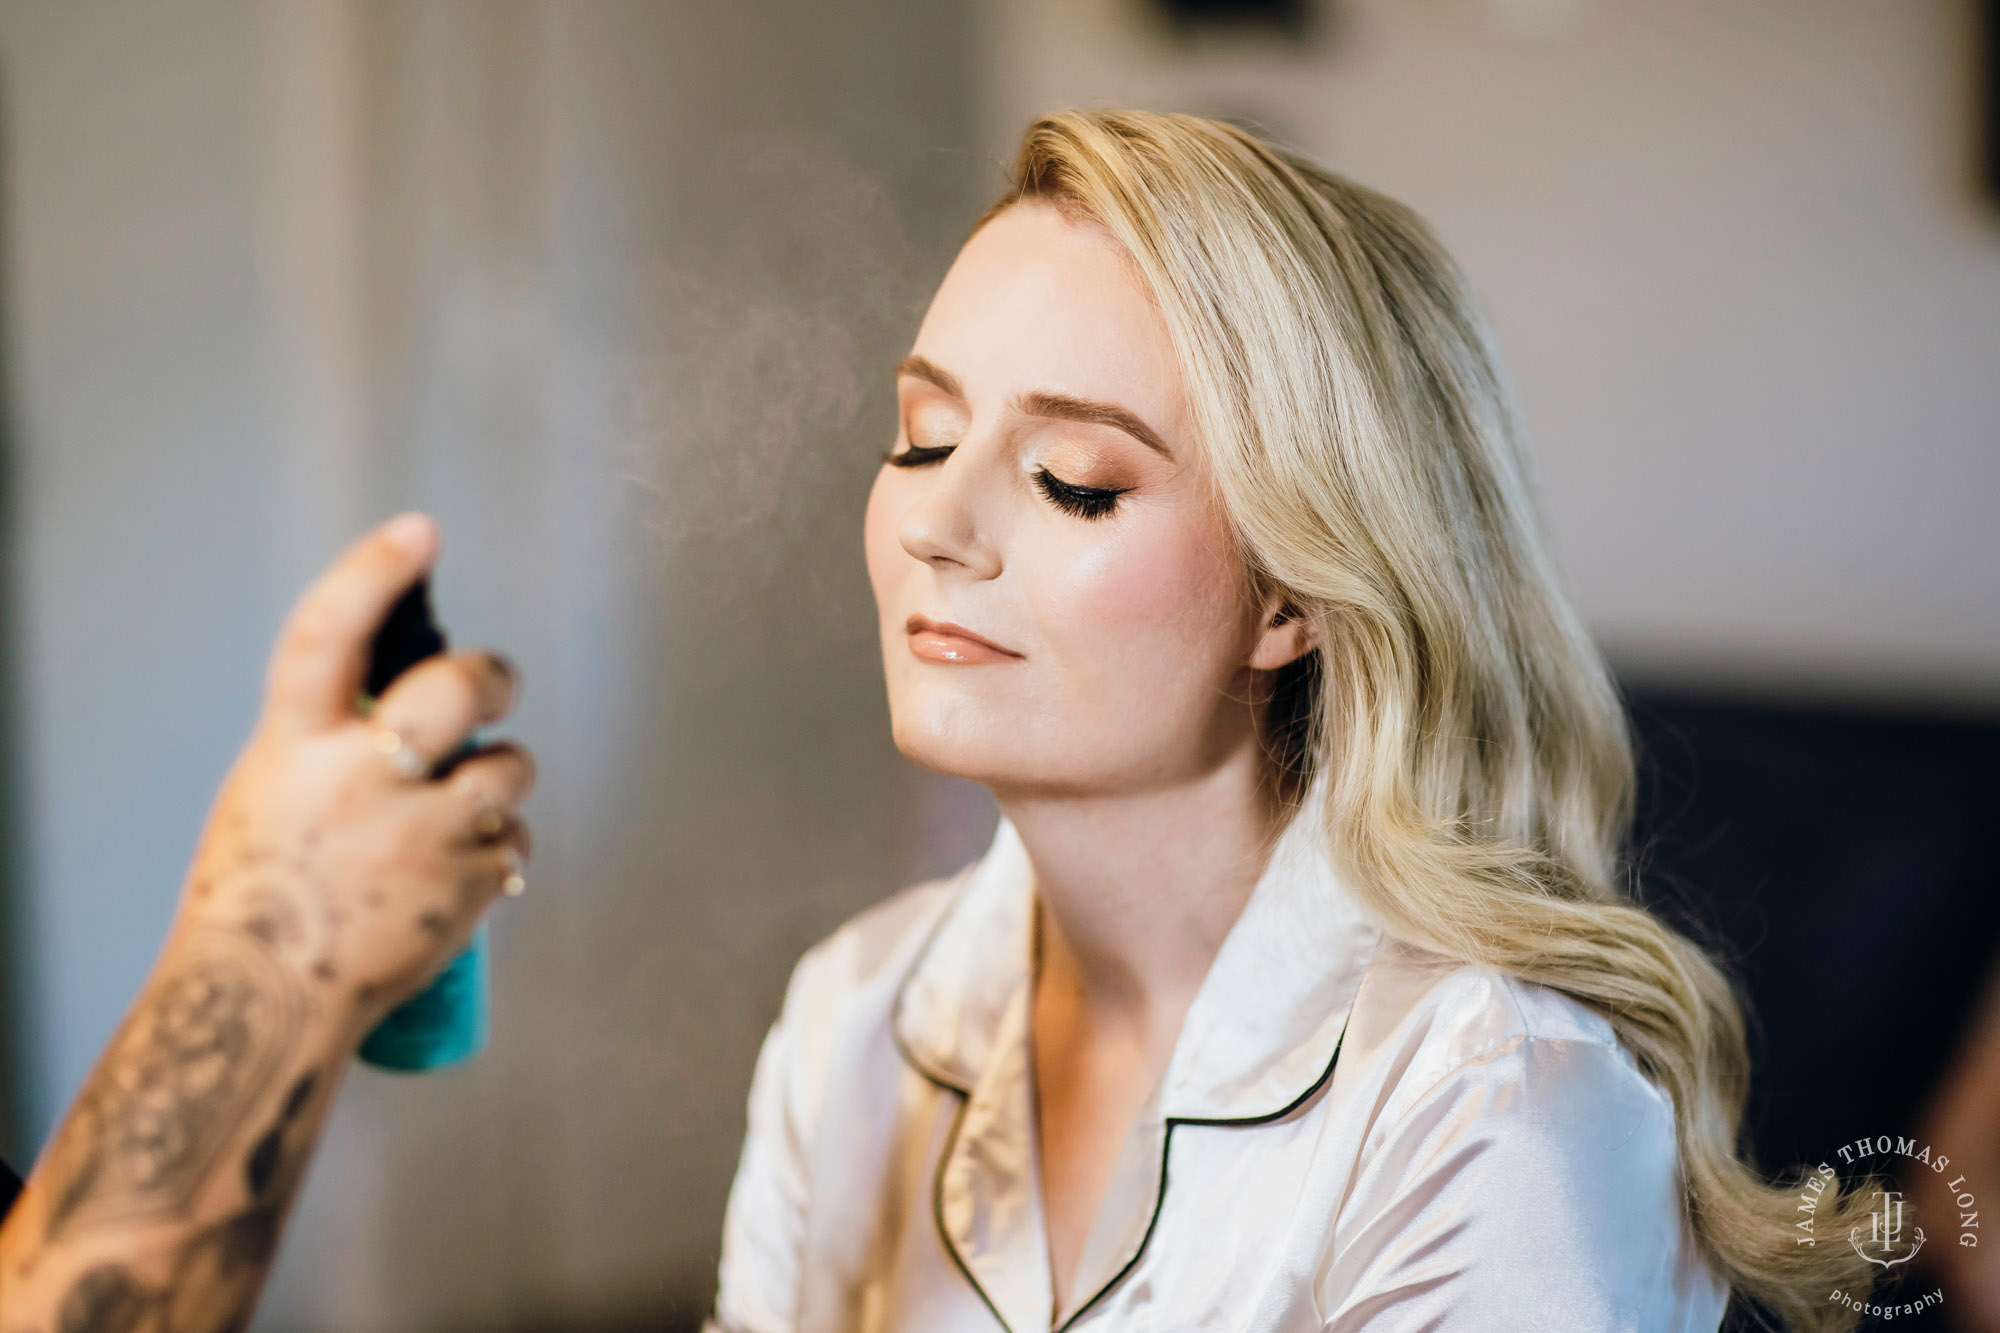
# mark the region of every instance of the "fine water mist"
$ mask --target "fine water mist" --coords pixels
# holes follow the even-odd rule
[[[727,571],[727,578],[671,587],[671,599],[695,599],[704,615],[731,619],[774,593],[800,614],[827,615],[860,568],[860,525],[866,489],[895,431],[892,366],[913,338],[925,304],[950,256],[918,252],[884,187],[828,140],[794,132],[753,137],[716,156],[722,165],[702,182],[705,235],[689,247],[701,260],[644,274],[631,375],[631,483],[644,496],[646,524],[666,577],[691,567]]]

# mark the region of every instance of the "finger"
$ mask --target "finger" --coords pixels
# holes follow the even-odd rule
[[[507,844],[473,853],[465,863],[466,869],[460,880],[460,910],[475,917],[485,911],[497,897],[518,897],[526,889],[525,856],[515,844]]]
[[[518,819],[518,807],[533,787],[534,765],[526,751],[512,743],[498,742],[481,747],[444,783],[427,784],[410,790],[408,812],[415,840],[459,858],[471,853],[475,860],[495,847],[512,845],[527,853],[526,828]],[[498,815],[499,824],[487,817]]]
[[[488,849],[511,845],[518,851],[524,861],[532,857],[532,843],[527,822],[518,814],[487,806],[473,815],[464,839],[465,846]]]
[[[500,888],[501,895],[509,898],[520,897],[526,890],[526,852],[517,846],[510,845],[500,848],[502,878]]]
[[[453,768],[449,783],[449,797],[461,812],[468,816],[490,808],[510,813],[523,802],[534,787],[537,772],[531,754],[524,748],[511,742],[499,741],[481,745]]]
[[[376,705],[372,717],[380,735],[399,741],[427,760],[421,771],[456,749],[477,726],[502,719],[512,705],[517,674],[505,658],[490,652],[463,652],[428,659],[409,670],[395,682]]]
[[[364,675],[369,642],[394,602],[434,563],[440,542],[435,523],[425,515],[412,513],[391,520],[354,545],[310,587],[291,612],[272,656],[267,694],[267,715],[282,724],[305,728],[328,725],[351,716]]]

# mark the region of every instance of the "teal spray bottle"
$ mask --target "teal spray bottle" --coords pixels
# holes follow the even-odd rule
[[[479,1052],[487,1042],[489,1024],[486,926],[481,923],[466,950],[453,959],[425,990],[389,1014],[365,1039],[357,1052],[363,1061],[388,1070],[422,1072],[456,1064]],[[428,578],[417,581],[394,605],[373,640],[363,690],[365,707],[370,707],[398,676],[419,662],[446,650],[446,639],[432,615]],[[474,748],[471,741],[441,762],[436,777]]]

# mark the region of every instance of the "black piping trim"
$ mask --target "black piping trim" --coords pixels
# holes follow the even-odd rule
[[[1312,1084],[1285,1106],[1269,1113],[1239,1118],[1169,1117],[1165,1122],[1161,1154],[1160,1178],[1154,1208],[1136,1251],[1124,1266],[1052,1333],[1065,1333],[1120,1285],[1142,1259],[1158,1226],[1166,1195],[1173,1131],[1180,1127],[1246,1128],[1270,1124],[1291,1115],[1321,1092],[1329,1084],[1338,1062],[1346,1026],[1345,1021],[1328,1064]],[[926,1079],[942,1089],[956,1094],[961,1099],[941,1152],[933,1182],[932,1215],[942,1245],[956,1267],[1000,1325],[1011,1333],[1011,1328],[954,1244],[943,1215],[943,1175],[956,1145],[971,1092],[933,1074],[904,1047],[899,1034],[892,1034],[905,1059]]]
[[[963,906],[964,879],[954,886],[954,896],[929,933],[899,987],[892,1007],[890,1030],[893,1043],[906,1063],[932,1085],[956,1095],[960,1101],[941,1151],[933,1180],[932,1215],[941,1244],[956,1267],[1004,1331],[1014,1333],[953,1242],[943,1215],[944,1174],[957,1143],[972,1092],[932,1069],[903,1039],[901,1016],[908,986],[949,920]],[[1110,1294],[1132,1273],[1145,1254],[1164,1208],[1173,1131],[1180,1127],[1247,1128],[1270,1124],[1293,1114],[1327,1087],[1336,1068],[1347,1025],[1346,1018],[1327,1066],[1306,1089],[1284,1106],[1267,1113],[1239,1118],[1167,1117],[1164,1127],[1159,1184],[1151,1217],[1138,1246],[1126,1264],[1052,1333],[1065,1333]],[[981,863],[975,863],[960,874],[965,877]]]
[[[969,1103],[969,1094],[939,1080],[930,1079],[941,1087],[958,1094],[959,1105],[940,1155],[933,1183],[932,1209],[935,1226],[942,1245],[954,1264],[1002,1329],[1012,1333],[1010,1326],[954,1244],[946,1224],[943,1211],[943,1190],[945,1170],[952,1156]]]
[[[1333,1075],[1344,1039],[1346,1023],[1343,1019],[1343,1027],[1327,1067],[1310,1086],[1291,1102],[1275,1111],[1251,1117],[1235,1118],[1167,1117],[1161,1151],[1160,1177],[1153,1213],[1133,1255],[1123,1267],[1053,1332],[1065,1333],[1120,1285],[1142,1259],[1156,1229],[1165,1201],[1173,1131],[1181,1126],[1231,1128],[1257,1127],[1283,1119],[1300,1108],[1326,1087]]]
[[[971,1095],[970,1089],[959,1085],[932,1068],[928,1062],[918,1057],[904,1038],[902,1017],[909,987],[922,967],[946,926],[962,908],[971,876],[983,863],[983,859],[959,871],[952,884],[950,900],[930,928],[898,985],[892,1005],[889,1026],[893,1043],[904,1061],[927,1080],[966,1099]]]
[[[953,889],[954,897],[935,922],[897,990],[890,1018],[891,1039],[904,1061],[929,1083],[958,1097],[960,1101],[941,1151],[933,1182],[932,1207],[934,1224],[941,1243],[953,1263],[1004,1331],[1013,1332],[952,1242],[943,1214],[943,1173],[954,1151],[972,1093],[933,1069],[927,1061],[919,1058],[903,1037],[902,1014],[908,988],[947,923],[962,906],[966,885],[963,878]]]

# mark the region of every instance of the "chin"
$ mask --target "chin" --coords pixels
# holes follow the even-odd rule
[[[1131,786],[1131,775],[1047,745],[1045,736],[1040,744],[1023,726],[1009,726],[1001,719],[984,719],[986,725],[976,727],[923,725],[898,716],[891,725],[896,748],[912,763],[940,775],[978,783],[998,795],[1004,793],[1076,796],[1100,794]]]
[[[902,755],[916,765],[941,775],[990,784],[1002,775],[1007,766],[988,738],[966,734],[963,729],[914,722],[898,717],[892,723],[893,741]]]
[[[1010,714],[950,706],[949,701],[932,699],[928,708],[891,708],[892,736],[899,751],[912,763],[941,775],[975,782],[996,790],[1041,785],[1059,761],[1035,743],[1030,730]]]

